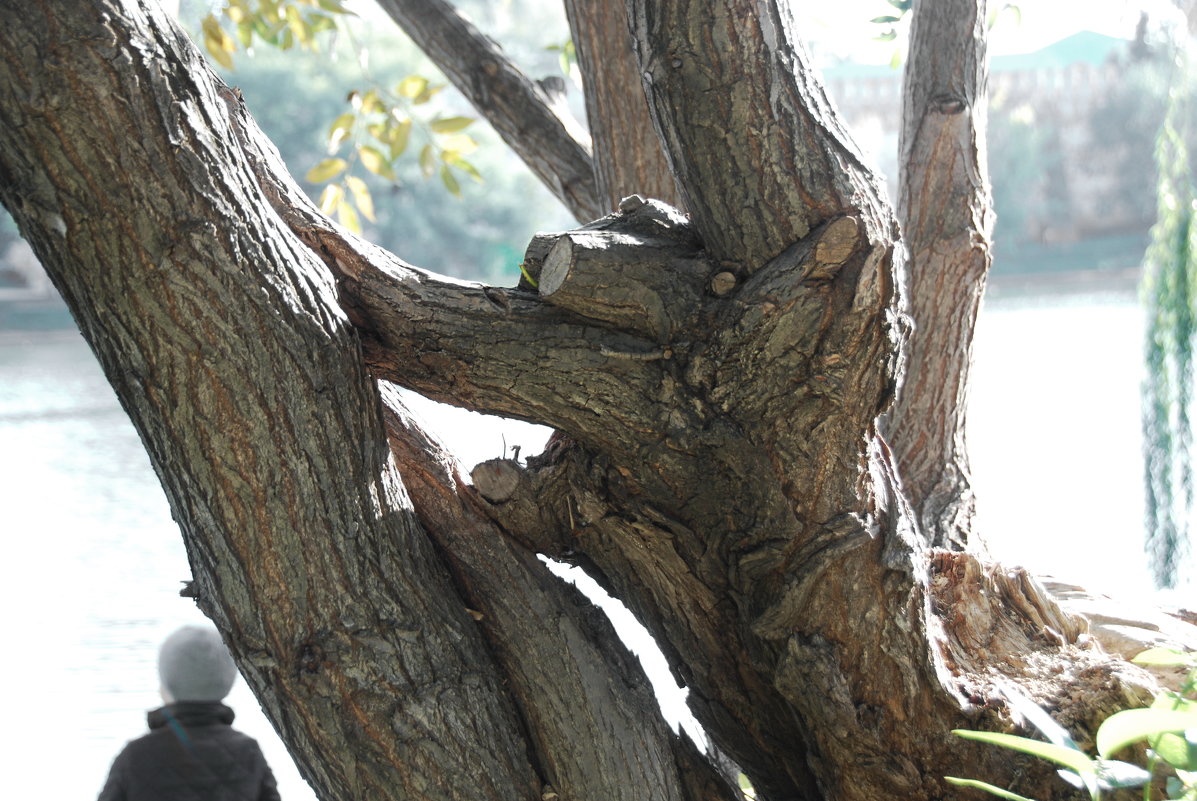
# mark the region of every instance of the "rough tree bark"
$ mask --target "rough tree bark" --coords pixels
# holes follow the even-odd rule
[[[543,85],[529,78],[504,56],[497,44],[486,37],[444,0],[377,0],[379,4],[448,77],[559,200],[580,220],[590,220],[606,212],[601,203],[591,158],[589,136]]]
[[[713,742],[747,773],[763,799],[948,798],[942,775],[963,772],[1045,798],[1063,797],[1051,771],[949,736],[953,726],[1011,727],[1000,691],[1011,682],[1047,705],[1083,738],[1106,711],[1149,686],[1142,675],[1094,649],[1029,576],[926,547],[875,422],[894,394],[904,330],[893,218],[810,72],[784,2],[751,0],[630,0],[629,21],[652,121],[689,217],[660,202],[630,197],[613,213],[566,234],[533,240],[527,262],[540,288],[471,287],[441,280],[337,229],[302,196],[246,112],[162,13],[131,0],[0,2],[0,195],[63,293],[147,446],[186,541],[201,605],[223,631],[244,674],[322,799],[735,798],[716,763],[663,726],[637,666],[585,602],[546,573],[537,552],[582,565],[628,605],[659,640]],[[543,456],[482,467],[472,490],[379,381],[400,384],[441,400],[555,426],[560,433]]]
[[[658,199],[675,206],[681,205],[671,171],[654,130],[641,84],[638,66],[634,57],[626,12],[622,3],[566,0],[565,6],[583,80],[588,126],[592,137],[596,188],[605,212],[615,210],[622,198],[635,194]]]
[[[904,382],[889,416],[886,434],[898,462],[905,489],[924,533],[935,546],[956,549],[980,545],[973,533],[975,506],[965,436],[965,428],[973,331],[992,259],[990,247],[993,221],[985,148],[987,102],[986,11],[984,0],[917,0],[914,5],[904,95],[900,145],[899,212],[909,256],[911,315],[914,322]]]

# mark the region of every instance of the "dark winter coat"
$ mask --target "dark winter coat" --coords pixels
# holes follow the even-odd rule
[[[98,801],[279,801],[276,782],[256,741],[232,728],[233,711],[221,703],[174,703],[148,713],[149,733],[129,743],[115,759]]]

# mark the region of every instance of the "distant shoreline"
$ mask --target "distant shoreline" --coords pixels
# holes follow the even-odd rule
[[[1005,274],[990,274],[985,297],[987,301],[1027,300],[1035,298],[1057,298],[1063,296],[1095,296],[1108,295],[1123,299],[1138,299],[1141,271],[1139,266],[1118,270],[1075,270],[1045,273]]]

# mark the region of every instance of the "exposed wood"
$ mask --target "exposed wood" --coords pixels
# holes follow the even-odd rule
[[[481,33],[446,0],[379,0],[379,4],[428,56],[550,190],[582,222],[600,217],[605,211],[595,179],[588,134],[545,89],[522,73],[502,52],[498,44]]]
[[[992,258],[991,243],[993,222],[985,150],[987,102],[986,7],[984,0],[915,0],[904,85],[903,120],[900,143],[899,215],[907,241],[910,311],[914,324],[910,339],[908,365],[902,389],[889,416],[886,433],[897,458],[904,486],[924,532],[934,545],[956,549],[968,547],[974,526],[975,506],[965,435],[973,333]]]
[[[670,342],[690,324],[711,268],[699,255],[697,239],[689,236],[685,219],[668,207],[654,201],[636,207],[602,230],[570,232],[559,237],[542,262],[538,287],[540,297],[553,305],[661,343]],[[694,250],[687,256],[677,243],[688,238]],[[659,351],[659,358],[665,358],[664,350]]]
[[[495,459],[480,463],[471,470],[471,478],[476,490],[490,503],[501,503],[507,501],[515,494],[522,470],[515,461],[507,459]]]

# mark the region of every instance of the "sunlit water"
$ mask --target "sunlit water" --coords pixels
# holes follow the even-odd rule
[[[117,750],[144,730],[144,711],[157,705],[156,646],[174,627],[203,618],[177,591],[190,574],[178,533],[140,442],[78,335],[8,334],[0,339],[0,508],[5,552],[0,565],[0,606],[5,633],[6,718],[3,730],[7,798],[94,798]],[[1133,299],[1126,296],[991,307],[983,315],[977,338],[970,431],[975,480],[992,549],[1001,559],[1102,587],[1144,588],[1148,581],[1141,550],[1142,510],[1138,390],[1142,347],[1141,312]],[[478,416],[453,418],[427,404],[421,411],[468,463],[501,455],[505,446],[521,444],[525,455],[538,452],[545,432],[517,423],[501,432]],[[248,692],[240,682],[230,698],[241,728],[261,741],[287,801],[313,798]]]

